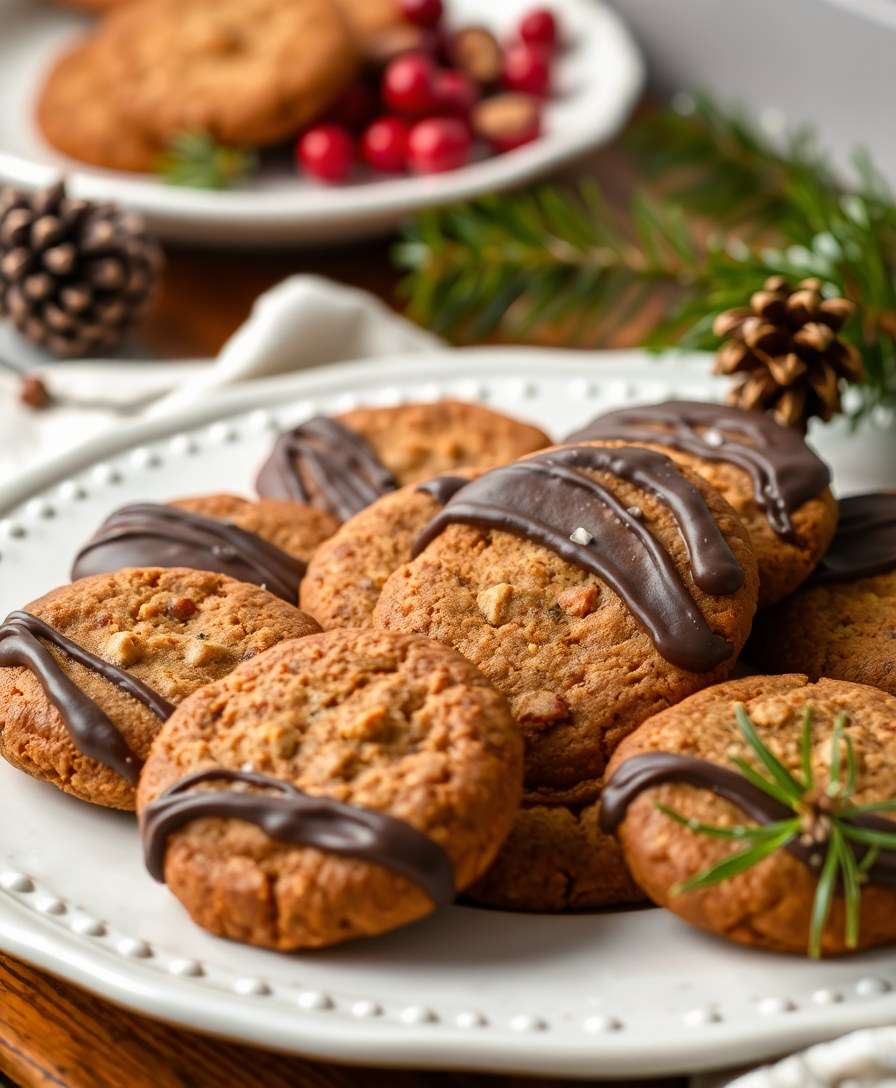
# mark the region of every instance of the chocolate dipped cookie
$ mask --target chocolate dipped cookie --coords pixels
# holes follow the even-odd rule
[[[728,675],[748,634],[757,601],[756,562],[744,526],[721,496],[703,479],[654,450],[583,444],[552,449],[486,473],[454,493],[422,532],[414,547],[416,557],[387,579],[375,608],[374,623],[383,629],[420,633],[452,646],[477,665],[507,698],[526,741],[526,786],[559,789],[602,775],[608,758],[622,738],[657,711]]]
[[[279,436],[255,483],[260,496],[287,499],[321,507],[344,522],[386,493],[463,467],[480,468],[500,464],[547,446],[550,439],[537,428],[478,405],[446,400],[434,403],[401,405],[388,408],[360,408],[335,417],[316,417]]]
[[[750,642],[749,657],[772,672],[802,671],[814,679],[824,676],[871,685],[896,695],[896,493],[870,493],[840,500],[840,522],[833,543],[809,581],[799,591],[760,617]]]
[[[147,863],[152,874],[165,881],[197,923],[219,935],[281,950],[322,946],[390,930],[428,914],[475,880],[489,865],[512,824],[519,803],[522,766],[521,741],[505,701],[473,666],[452,650],[422,638],[375,631],[338,630],[281,645],[236,669],[230,676],[193,694],[164,725],[141,777],[138,806]]]
[[[891,942],[896,938],[896,852],[884,845],[868,854],[875,836],[896,837],[896,822],[874,807],[896,799],[896,698],[871,687],[826,679],[813,683],[801,674],[751,677],[707,689],[650,719],[620,745],[610,764],[602,801],[602,827],[617,835],[634,878],[653,900],[692,924],[739,943],[795,953],[834,954]]]
[[[619,440],[662,450],[672,459],[701,475],[721,493],[744,522],[756,553],[760,579],[759,608],[764,608],[789,594],[807,579],[832,540],[837,520],[836,503],[830,491],[830,471],[793,428],[784,427],[766,414],[732,407],[689,401],[669,401],[658,404],[623,408],[599,416],[569,437],[568,441]]]
[[[235,495],[217,494],[173,501],[169,504],[133,503],[114,512],[79,551],[72,566],[72,579],[129,567],[181,567],[211,571],[260,586],[295,605],[308,559],[319,543],[331,535],[339,524],[324,512],[295,503],[273,500],[252,502]]]
[[[115,808],[133,809],[140,768],[161,725],[187,695],[284,639],[295,639],[319,630],[312,619],[271,594],[219,574],[191,569],[130,569],[86,578],[59,588],[12,614],[0,625],[0,754],[16,767],[88,802]]]

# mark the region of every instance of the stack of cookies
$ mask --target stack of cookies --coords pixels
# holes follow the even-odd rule
[[[798,434],[757,413],[688,401],[609,412],[554,447],[540,429],[475,405],[446,401],[316,417],[279,436],[257,476],[257,501],[222,495],[126,507],[112,514],[75,558],[72,582],[10,616],[0,630],[0,751],[12,764],[88,802],[138,811],[147,866],[209,931],[281,950],[322,945],[396,928],[453,899],[516,910],[564,911],[652,900],[695,924],[736,940],[782,950],[838,952],[892,940],[896,829],[882,814],[896,795],[896,495],[834,501],[828,470]],[[733,856],[747,841],[750,859]]]

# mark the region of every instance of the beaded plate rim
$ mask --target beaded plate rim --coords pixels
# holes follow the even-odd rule
[[[665,1027],[647,1053],[643,1033],[659,1026],[657,1009],[646,1009],[642,1020],[616,1017],[610,1009],[586,1010],[541,1000],[537,968],[530,992],[521,995],[518,1008],[485,1013],[476,1005],[399,1003],[374,993],[359,994],[297,987],[228,969],[225,942],[216,960],[185,959],[134,934],[116,930],[21,869],[7,865],[0,836],[0,948],[135,1011],[216,1034],[322,1058],[380,1064],[542,1073],[555,1076],[640,1075],[706,1068],[770,1055],[850,1030],[896,1019],[896,955],[875,956],[873,967],[860,957],[848,982],[825,986],[822,964],[817,985],[807,991],[751,997],[748,1015],[729,1009],[728,996],[664,1012]],[[495,387],[513,388],[514,411],[537,416],[539,399],[559,384],[577,401],[606,400],[623,403],[671,394],[716,397],[720,387],[707,377],[705,357],[655,358],[638,351],[595,353],[495,348],[445,352],[330,367],[223,390],[205,404],[120,428],[0,488],[0,578],[3,542],[84,497],[84,489],[117,480],[127,488],[127,473],[148,471],[167,454],[200,456],[251,431],[270,430],[285,405],[310,410],[317,399],[332,408],[362,401],[380,403],[454,395],[490,403]]]

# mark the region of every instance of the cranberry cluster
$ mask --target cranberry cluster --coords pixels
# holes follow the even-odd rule
[[[506,152],[534,140],[540,134],[542,103],[551,93],[551,68],[559,37],[556,17],[549,9],[532,10],[521,19],[511,40],[503,47],[485,27],[471,26],[450,32],[443,24],[443,0],[400,0],[406,24],[375,42],[374,59],[379,62],[374,78],[359,79],[341,97],[324,120],[300,134],[296,146],[296,160],[303,173],[330,184],[347,180],[359,159],[378,172],[430,174],[457,169],[470,161],[478,140],[493,153]]]

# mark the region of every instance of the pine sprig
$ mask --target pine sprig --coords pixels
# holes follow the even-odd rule
[[[737,111],[727,111],[701,96],[684,115],[668,109],[636,126],[632,142],[649,172],[663,176],[659,194],[636,193],[621,221],[609,211],[596,186],[586,184],[573,191],[553,187],[483,199],[424,214],[408,228],[394,255],[406,275],[403,286],[411,316],[459,343],[494,336],[524,340],[550,329],[553,338],[581,347],[605,344],[638,314],[653,318],[646,347],[714,350],[719,344],[711,329],[716,314],[744,303],[772,275],[798,281],[810,276],[822,280],[824,294],[843,296],[856,303],[857,313],[841,334],[862,353],[867,378],[854,388],[849,408],[857,418],[878,405],[896,406],[896,201],[866,154],[855,155],[853,185],[844,189],[807,129],[779,141],[771,140]]]
[[[836,895],[844,899],[846,947],[856,948],[860,937],[861,888],[881,849],[896,850],[896,833],[860,826],[851,821],[861,814],[894,810],[896,801],[885,801],[857,807],[850,802],[857,785],[858,765],[852,741],[847,731],[848,717],[844,712],[837,716],[831,736],[828,781],[821,795],[817,792],[812,764],[812,709],[806,706],[800,740],[800,774],[791,773],[763,742],[742,704],[735,706],[735,718],[742,737],[761,770],[739,756],[731,760],[750,783],[793,812],[793,816],[760,825],[717,826],[689,819],[666,805],[657,804],[658,811],[695,834],[748,844],[715,864],[671,889],[677,895],[711,887],[749,870],[796,839],[813,844],[825,852],[819,868],[811,915],[808,952],[814,958],[821,956],[822,938]]]
[[[254,174],[257,168],[257,157],[251,150],[220,145],[210,134],[203,132],[185,132],[173,138],[164,154],[157,163],[157,171],[168,184],[184,187],[218,190],[224,190],[236,187]]]

